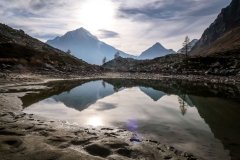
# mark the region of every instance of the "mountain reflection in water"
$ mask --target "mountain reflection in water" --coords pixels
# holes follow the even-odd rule
[[[57,85],[52,85],[49,90],[30,94],[22,97],[23,104],[25,108],[23,112],[36,114],[48,118],[66,121],[70,123],[86,126],[90,125],[94,127],[103,126],[107,126],[125,128],[139,134],[144,134],[150,137],[159,138],[162,143],[169,143],[179,148],[193,153],[205,159],[239,159],[238,153],[240,142],[239,138],[240,118],[239,119],[240,110],[238,98],[240,94],[238,90],[233,91],[232,86],[216,88],[216,86],[202,85],[192,85],[179,81],[174,81],[120,80],[107,79],[105,80],[100,80],[73,82],[62,82],[59,89]],[[231,92],[227,93],[230,88]]]

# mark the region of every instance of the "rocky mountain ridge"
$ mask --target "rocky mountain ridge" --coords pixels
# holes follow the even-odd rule
[[[33,38],[26,34],[21,30],[16,30],[4,24],[0,24],[0,63],[1,61],[0,69],[3,71],[12,71],[14,70],[22,72],[52,72],[59,73],[63,72],[67,74],[71,73],[72,74],[76,73],[77,74],[85,74],[99,70],[100,68],[96,66],[93,66],[71,55],[61,51],[46,44],[38,40]]]
[[[104,64],[103,67],[108,70],[120,72],[136,72],[151,73],[155,73],[167,75],[207,75],[230,76],[240,76],[240,54],[239,50],[234,53],[225,52],[221,55],[212,56],[204,57],[189,57],[187,60],[184,54],[175,54],[169,55],[162,57],[156,58],[152,60],[142,60],[126,59],[120,57]]]
[[[236,49],[240,49],[240,18],[240,1],[238,0],[232,0],[232,1],[228,7],[224,8],[223,8],[221,12],[213,23],[206,29],[197,43],[193,49],[192,52],[193,55],[200,55],[204,56],[224,51],[229,50]]]

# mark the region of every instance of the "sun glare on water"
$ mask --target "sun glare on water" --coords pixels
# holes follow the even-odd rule
[[[103,122],[102,118],[97,116],[92,116],[94,117],[90,117],[87,122],[87,125],[93,126],[94,127],[103,126]]]
[[[104,28],[107,28],[112,25],[112,23],[114,19],[114,13],[115,15],[114,7],[113,3],[109,0],[86,0],[81,6],[79,16],[80,14],[80,18],[83,23],[84,27],[85,27],[91,30],[96,30]]]

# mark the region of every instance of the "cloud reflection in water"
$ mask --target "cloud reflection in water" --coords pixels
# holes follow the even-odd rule
[[[169,143],[181,149],[192,152],[195,152],[202,156],[206,156],[205,154],[209,153],[209,149],[213,153],[222,157],[226,157],[227,153],[217,139],[215,139],[209,127],[200,116],[197,109],[194,107],[190,107],[189,102],[184,102],[187,106],[187,111],[183,116],[180,110],[179,96],[175,95],[167,95],[161,94],[160,98],[154,99],[150,96],[155,96],[158,92],[155,91],[152,93],[144,88],[135,87],[123,89],[117,92],[112,91],[112,86],[108,86],[106,90],[109,94],[111,92],[113,93],[108,95],[101,93],[106,96],[97,100],[93,98],[96,102],[80,111],[76,109],[68,107],[65,103],[61,102],[60,98],[56,100],[51,98],[42,101],[25,108],[24,112],[35,114],[53,119],[65,120],[70,123],[95,127],[105,126],[125,128],[133,132],[138,136],[142,133],[146,133],[150,135],[157,135],[163,143]],[[93,91],[92,85],[88,84],[83,86],[91,87]],[[96,83],[102,85],[98,80],[92,83]],[[104,93],[103,87],[99,89]],[[77,93],[77,92],[69,92],[74,93],[74,97]],[[181,102],[185,100],[182,97]],[[86,95],[89,96],[90,92]]]

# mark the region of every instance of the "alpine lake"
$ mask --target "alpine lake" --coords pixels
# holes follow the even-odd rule
[[[130,131],[141,137],[149,137],[158,140],[162,143],[170,144],[179,149],[190,152],[204,159],[221,160],[236,159],[240,159],[240,93],[236,86],[206,83],[195,83],[186,81],[165,79],[161,80],[141,80],[119,79],[93,79],[91,80],[63,81],[47,83],[48,88],[35,92],[30,92],[21,98],[23,105],[23,112],[31,114],[35,114],[49,119],[58,120],[68,124],[77,125],[87,127],[103,127],[122,128]]]

